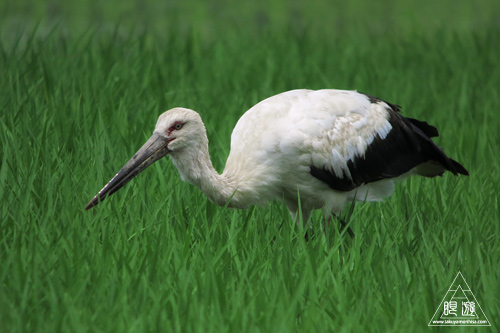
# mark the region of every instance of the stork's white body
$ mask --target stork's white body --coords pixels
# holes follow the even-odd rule
[[[326,207],[329,211],[338,212],[342,209],[347,201],[352,201],[354,197],[368,201],[379,200],[391,194],[393,187],[393,179],[371,183],[347,192],[334,191],[325,183],[311,175],[309,171],[311,166],[328,167],[340,177],[349,172],[347,161],[357,156],[363,156],[367,147],[373,140],[377,133],[383,139],[392,128],[388,121],[386,109],[381,104],[372,104],[365,96],[354,91],[330,90],[294,90],[271,97],[259,103],[246,112],[236,124],[231,137],[231,151],[222,176],[239,184],[230,205],[240,208],[247,208],[250,204],[266,202],[275,198],[284,198],[288,208],[293,216],[298,208],[298,194],[301,199],[301,210],[307,215],[311,210]]]
[[[88,205],[87,209],[92,207],[122,186],[153,162],[169,153],[183,180],[199,187],[213,202],[235,208],[247,208],[252,205],[265,203],[276,198],[284,200],[292,216],[296,217],[300,205],[303,221],[307,221],[311,210],[323,208],[328,212],[339,213],[348,201],[357,200],[375,201],[383,199],[393,192],[395,181],[415,173],[430,177],[440,175],[446,170],[456,173],[468,174],[464,167],[445,155],[429,138],[437,135],[437,129],[424,122],[398,115],[399,107],[371,96],[352,91],[336,90],[294,90],[273,96],[255,105],[242,116],[234,128],[231,138],[231,150],[222,175],[216,172],[210,160],[206,130],[199,114],[189,109],[175,108],[164,113],[159,117],[153,136],[111,181],[99,193]]]

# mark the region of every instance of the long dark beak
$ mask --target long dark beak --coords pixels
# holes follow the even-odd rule
[[[84,210],[87,210],[95,206],[105,199],[106,197],[111,195],[121,188],[141,172],[156,161],[170,153],[167,145],[172,140],[155,132],[151,137],[138,151],[123,167],[102,189],[87,205]]]

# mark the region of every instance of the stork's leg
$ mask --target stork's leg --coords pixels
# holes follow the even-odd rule
[[[341,234],[347,227],[347,232],[350,236],[352,238],[356,237],[352,229],[348,225],[348,224],[344,219],[339,216],[337,216],[338,221],[339,220],[341,226],[340,229]]]
[[[330,212],[326,210],[323,210],[323,226],[325,234],[326,234],[327,226],[331,224],[332,217],[334,217],[339,221],[340,225],[339,231],[342,233],[346,230],[348,234],[349,234],[352,239],[355,235],[352,229],[348,226],[348,222],[340,216],[340,215],[333,212]],[[349,215],[350,217],[351,215],[352,211]]]
[[[310,211],[302,211],[302,215],[301,213],[300,215],[298,211],[294,211],[290,209],[289,210],[290,214],[292,218],[296,223],[298,225],[300,225],[301,223],[300,222],[302,221],[302,227],[306,228],[308,226],[308,222],[310,214]]]

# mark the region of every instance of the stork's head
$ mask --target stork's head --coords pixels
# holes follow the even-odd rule
[[[191,147],[196,143],[206,137],[205,133],[205,128],[201,118],[198,113],[192,110],[184,108],[175,108],[165,112],[159,116],[153,135],[153,136],[158,135],[167,141],[169,153],[174,153],[182,151],[184,148]]]
[[[201,118],[198,113],[192,110],[184,108],[174,108],[163,113],[158,119],[153,135],[123,167],[88,204],[85,209],[87,210],[95,206],[101,201],[121,188],[133,178],[156,161],[169,154],[177,154],[190,147],[195,143],[204,143],[206,139],[206,132]]]

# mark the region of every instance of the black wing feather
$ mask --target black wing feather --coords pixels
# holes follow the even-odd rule
[[[377,135],[366,151],[364,157],[358,156],[346,163],[352,178],[350,178],[344,173],[342,177],[338,177],[326,167],[320,168],[310,165],[310,174],[326,183],[333,189],[341,191],[350,191],[362,185],[384,179],[397,177],[409,171],[420,164],[430,161],[435,161],[442,165],[444,169],[448,170],[457,175],[458,173],[468,175],[467,170],[457,162],[450,158],[438,147],[434,144],[431,138],[438,136],[438,130],[426,122],[401,116],[398,112],[401,107],[385,102],[388,106],[389,121],[393,128],[384,139]],[[383,101],[374,97],[368,96],[372,103],[379,103]]]

